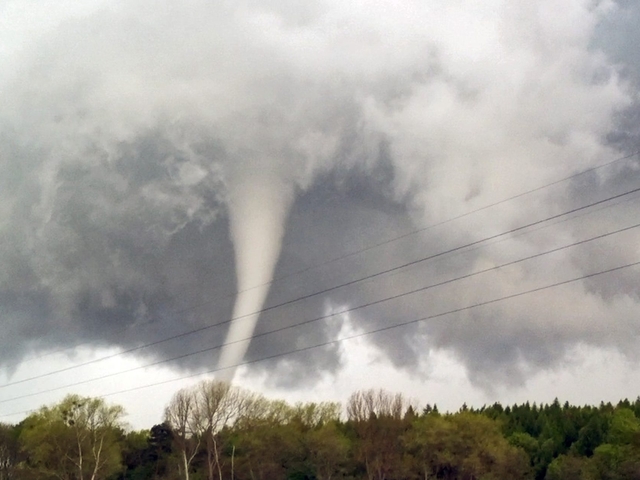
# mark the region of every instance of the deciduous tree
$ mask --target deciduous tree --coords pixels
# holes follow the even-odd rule
[[[19,445],[17,437],[17,431],[16,427],[11,425],[0,423],[0,480],[13,480],[18,462],[19,462]]]
[[[103,399],[69,395],[60,403],[52,407],[44,407],[26,419],[21,432],[20,440],[28,454],[28,464],[43,473],[67,480],[102,480],[120,469],[121,454],[118,439],[119,433],[123,426],[124,409],[117,405],[108,405]]]
[[[193,388],[183,388],[174,394],[165,410],[165,421],[171,428],[173,432],[173,440],[181,459],[180,466],[180,470],[185,480],[189,480],[191,467],[193,460],[198,452],[200,446],[201,438],[198,434],[198,430],[196,414],[197,405],[195,393]]]

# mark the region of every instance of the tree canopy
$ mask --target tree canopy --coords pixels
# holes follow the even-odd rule
[[[422,408],[402,395],[381,390],[354,391],[345,406],[330,402],[287,403],[216,381],[206,381],[177,392],[167,406],[164,421],[147,430],[131,431],[124,422],[124,409],[98,398],[69,395],[57,404],[42,407],[17,425],[0,424],[0,480],[196,480],[349,479],[386,480],[423,479],[472,480],[515,479],[548,480],[615,480],[640,479],[640,400],[593,406],[573,406],[556,400],[550,404],[492,405],[475,408],[465,405],[456,413],[440,413],[436,405]]]

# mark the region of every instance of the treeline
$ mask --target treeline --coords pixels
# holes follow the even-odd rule
[[[401,395],[379,390],[358,391],[351,395],[344,410],[339,404],[330,402],[290,404],[215,381],[205,381],[191,388],[178,391],[166,408],[164,421],[149,430],[130,431],[125,428],[123,407],[107,404],[104,400],[70,395],[58,404],[42,408],[16,425],[0,424],[0,480],[187,480],[366,479],[370,480],[431,479],[490,480],[495,479],[606,480],[640,479],[640,400],[580,407],[561,403],[503,406],[496,404],[478,409],[463,407],[456,413],[440,413],[435,405],[420,409]]]

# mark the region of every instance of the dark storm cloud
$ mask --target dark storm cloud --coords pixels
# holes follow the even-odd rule
[[[637,79],[640,74],[640,53],[637,46],[640,41],[640,34],[636,27],[640,19],[640,6],[634,0],[622,0],[617,3],[617,11],[603,19],[594,32],[594,45],[604,50],[613,61],[617,62],[626,74],[632,75]]]
[[[242,2],[236,5],[194,1],[180,7],[139,1],[111,5],[81,19],[64,22],[20,56],[13,76],[2,85],[0,123],[0,262],[0,304],[3,326],[1,362],[12,365],[30,352],[82,344],[128,348],[231,318],[238,274],[234,260],[243,230],[237,195],[249,195],[248,212],[261,219],[274,213],[260,198],[250,198],[256,186],[283,212],[284,238],[266,308],[345,283],[545,217],[634,184],[635,166],[567,184],[371,249],[367,247],[521,192],[611,158],[632,147],[635,104],[631,78],[636,75],[630,37],[617,27],[633,4],[608,9],[607,3],[514,2],[507,6],[460,7],[449,2],[386,4],[315,2],[302,9],[293,2]],[[590,281],[368,337],[396,367],[413,369],[430,349],[448,349],[461,360],[477,383],[520,383],[527,372],[556,365],[576,343],[622,347],[638,332],[625,330],[638,302],[631,271],[614,282]],[[247,353],[248,361],[331,340],[347,327],[365,331],[454,309],[636,258],[637,235],[618,241],[591,246],[616,253],[572,251],[364,309],[254,340]],[[258,334],[506,262],[633,221],[635,209],[630,204],[605,212],[440,259],[265,312],[257,326]],[[274,383],[289,387],[339,369],[347,348],[336,344],[250,367],[271,372]],[[226,325],[137,352],[150,358],[168,358],[223,342]],[[182,359],[178,365],[186,370],[215,367],[216,351]],[[269,238],[256,231],[250,234],[255,254],[279,248],[277,231]],[[606,317],[619,320],[614,329],[602,322]],[[331,259],[360,250],[364,252],[327,263]],[[597,45],[609,45],[603,56]]]
[[[640,85],[640,51],[637,47],[640,42],[640,33],[636,27],[640,19],[640,6],[636,1],[618,1],[619,6],[615,13],[606,17],[595,30],[593,43],[594,47],[601,49],[616,63],[625,79],[633,84],[636,91]],[[634,104],[619,114],[617,118],[617,126],[608,137],[608,141],[627,152],[634,152],[640,150],[640,100],[636,92]]]

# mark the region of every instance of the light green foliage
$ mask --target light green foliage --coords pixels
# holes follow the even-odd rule
[[[531,457],[537,454],[539,447],[538,441],[534,437],[527,433],[521,432],[516,432],[509,437],[508,440],[510,444],[523,450]]]
[[[358,391],[349,398],[346,421],[341,419],[339,403],[289,403],[214,382],[202,382],[193,388],[178,391],[167,411],[167,422],[148,431],[125,433],[122,423],[122,408],[106,405],[103,400],[70,396],[59,404],[41,409],[16,426],[0,426],[0,480],[174,480],[271,479],[304,480],[416,480],[420,479],[473,480],[640,480],[640,401],[579,407],[556,401],[548,405],[525,404],[502,407],[499,403],[476,410],[470,406],[452,414],[439,414],[434,408],[416,409],[400,395],[378,390]]]
[[[586,459],[580,457],[561,455],[553,460],[549,466],[544,480],[581,480],[584,478],[583,471],[586,463]]]
[[[348,460],[350,447],[350,443],[346,436],[338,429],[335,422],[328,422],[319,427],[312,430],[306,435],[306,450],[312,467],[318,480],[329,480],[343,473],[346,467]]]
[[[318,403],[312,402],[307,403],[297,403],[293,408],[293,419],[308,428],[315,428],[330,422],[338,421],[340,419],[341,405],[337,402],[322,402]]]
[[[635,436],[640,432],[640,420],[635,416],[633,411],[627,408],[619,408],[614,413],[612,417],[607,439],[609,443],[616,445],[630,444]]]
[[[501,433],[499,424],[481,415],[467,412],[462,412],[457,414],[444,416],[427,415],[413,422],[411,429],[405,437],[405,443],[416,459],[418,465],[421,465],[425,476],[433,478],[480,478],[485,479],[530,478],[528,459],[524,451],[508,443]]]
[[[233,429],[233,434],[228,437],[225,452],[234,452],[236,475],[240,478],[269,479],[276,478],[309,478],[328,479],[333,478],[346,462],[348,454],[348,442],[335,426],[340,414],[340,404],[331,402],[311,403],[299,403],[293,406],[281,400],[269,400],[263,397],[255,399],[250,413],[242,417]]]
[[[103,399],[82,397],[75,395],[71,395],[52,407],[44,407],[24,420],[20,438],[23,447],[28,453],[27,464],[45,477],[54,477],[66,480],[98,480],[105,479],[120,468],[121,460],[120,446],[118,442],[124,411],[120,406],[106,404]]]

